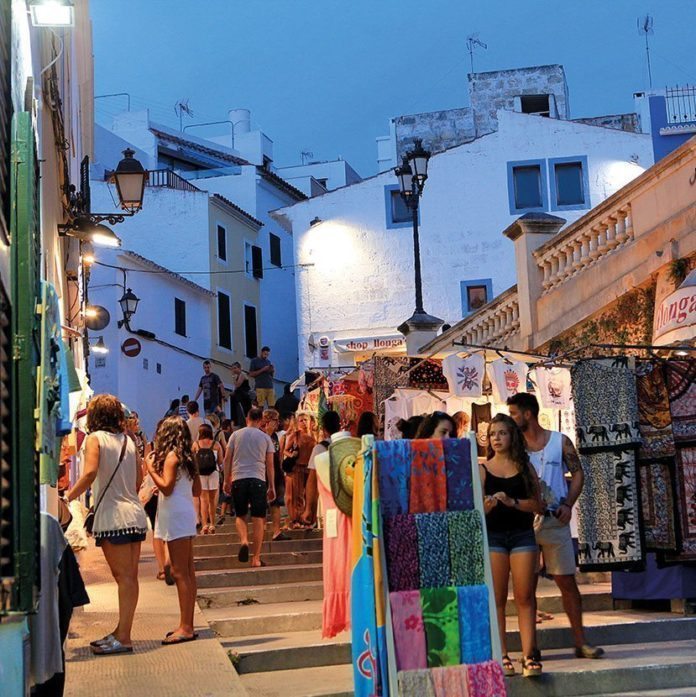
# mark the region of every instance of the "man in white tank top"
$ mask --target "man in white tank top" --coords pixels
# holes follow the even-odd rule
[[[546,505],[546,510],[535,522],[535,531],[538,545],[541,549],[547,573],[552,575],[561,593],[564,608],[569,619],[575,645],[575,655],[580,658],[598,658],[604,654],[603,649],[589,645],[586,641],[582,616],[582,600],[575,577],[576,565],[574,548],[569,526],[573,507],[583,489],[584,477],[578,453],[569,438],[560,432],[546,430],[538,423],[539,405],[535,396],[528,393],[518,393],[507,400],[509,414],[523,432],[530,460],[537,472],[542,483],[542,497]],[[567,480],[566,473],[570,474],[570,484]]]

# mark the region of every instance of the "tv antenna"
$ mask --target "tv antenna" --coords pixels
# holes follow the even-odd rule
[[[188,98],[177,101],[174,107],[175,114],[178,116],[180,125],[180,131],[184,130],[183,129],[183,116],[186,115],[192,119],[194,115],[194,110],[190,107]]]
[[[644,33],[649,82],[651,90],[653,85],[652,81],[651,64],[650,58],[649,35],[654,35],[653,21],[653,17],[649,15],[646,15],[637,19],[637,24],[639,35]]]
[[[487,44],[478,39],[479,33],[477,32],[467,37],[467,48],[470,56],[471,70],[472,74],[474,71],[474,52],[476,48],[487,49]]]
[[[303,165],[307,164],[314,156],[314,153],[311,151],[305,150],[300,153],[301,157],[301,161]]]

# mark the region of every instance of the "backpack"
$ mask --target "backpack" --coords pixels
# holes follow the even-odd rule
[[[195,458],[199,473],[202,476],[207,476],[213,474],[217,469],[217,463],[215,451],[211,448],[199,448],[195,454]]]

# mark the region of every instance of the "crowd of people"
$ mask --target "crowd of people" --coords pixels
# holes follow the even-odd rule
[[[314,414],[304,411],[279,411],[273,392],[261,392],[267,405],[237,400],[245,419],[243,424],[221,417],[219,407],[225,397],[222,386],[206,360],[198,394],[173,401],[149,441],[141,430],[136,412],[126,413],[116,396],[96,395],[88,405],[83,474],[66,495],[69,502],[91,489],[94,511],[93,536],[104,554],[119,589],[119,622],[112,632],[90,645],[96,655],[132,652],[131,630],[138,597],[138,562],[150,519],[159,579],[177,587],[181,622],[161,640],[166,645],[195,640],[193,617],[196,594],[193,542],[197,534],[210,535],[233,514],[239,538],[238,560],[253,567],[265,566],[261,554],[266,518],[270,517],[273,541],[287,539],[286,531],[317,526],[318,487],[314,459],[328,449],[332,436],[343,432],[338,412],[324,411],[319,424]],[[505,675],[515,675],[515,666],[506,649],[506,607],[510,576],[519,622],[523,675],[534,676],[542,673],[541,656],[536,639],[536,589],[540,571],[553,578],[560,590],[573,635],[576,657],[599,658],[604,651],[587,643],[583,628],[582,601],[575,578],[576,562],[569,522],[583,485],[582,467],[572,442],[563,434],[542,428],[538,420],[539,406],[533,394],[519,393],[508,400],[508,414],[497,414],[489,423],[487,452],[478,454],[480,474]],[[440,411],[398,422],[402,437],[440,439],[462,437],[468,432],[468,420]],[[357,435],[379,434],[377,417],[368,411],[360,417]],[[272,375],[266,346],[250,374],[258,380],[262,375]],[[205,415],[200,414],[199,393],[204,395]],[[293,395],[287,405],[298,407]],[[288,510],[284,526],[282,507]],[[252,521],[250,537],[247,515]]]

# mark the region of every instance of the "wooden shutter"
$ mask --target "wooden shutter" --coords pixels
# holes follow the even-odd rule
[[[175,333],[182,336],[186,336],[186,302],[178,298],[175,298]]]
[[[252,245],[251,249],[252,251],[252,273],[253,277],[259,279],[263,278],[263,259],[262,250],[259,246]]]
[[[229,296],[222,292],[218,292],[218,337],[219,345],[230,350],[232,346],[231,335],[231,313],[230,300]]]
[[[269,234],[270,250],[270,261],[274,266],[281,267],[282,265],[281,246],[281,242],[280,237],[272,233]]]
[[[15,578],[11,602],[13,611],[28,612],[34,610],[39,578],[39,457],[35,446],[36,438],[35,408],[37,391],[36,377],[40,351],[39,321],[36,309],[40,296],[40,288],[39,175],[35,147],[36,143],[31,114],[22,112],[13,116],[11,170],[11,258],[12,280],[11,288],[13,348],[13,362],[11,375],[12,433],[12,500],[14,522]]]
[[[256,314],[256,308],[248,305],[244,305],[245,339],[246,356],[250,358],[258,357],[257,323]]]

